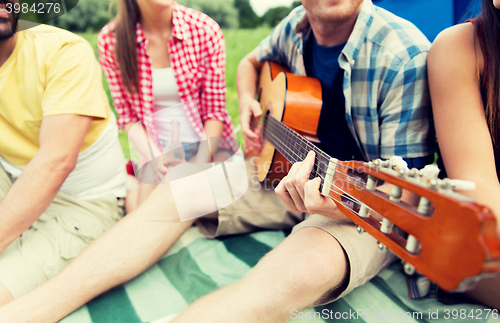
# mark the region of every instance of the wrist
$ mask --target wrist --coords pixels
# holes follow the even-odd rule
[[[243,103],[252,102],[250,101],[255,101],[255,94],[253,94],[249,92],[244,92],[239,95],[240,109],[242,106],[246,106],[246,104],[241,104]]]

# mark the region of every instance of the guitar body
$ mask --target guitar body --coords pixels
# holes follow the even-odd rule
[[[317,131],[322,105],[321,85],[319,81],[313,78],[292,74],[281,66],[272,62],[266,62],[262,68],[258,88],[259,98],[264,114],[269,113],[295,131],[313,143],[319,142],[317,135]],[[280,153],[279,153],[271,143],[264,141],[261,153],[253,160],[257,165],[259,182],[265,182],[263,181],[274,183],[284,177],[288,172],[291,166],[290,162]]]

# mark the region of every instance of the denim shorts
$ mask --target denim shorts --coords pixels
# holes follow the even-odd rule
[[[181,143],[185,151],[185,157],[186,161],[187,161],[197,154],[200,144],[199,142],[191,143],[181,142],[183,143]],[[168,140],[164,140],[160,139],[160,140],[164,150],[168,143]]]

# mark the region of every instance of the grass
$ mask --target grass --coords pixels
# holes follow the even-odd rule
[[[238,99],[236,89],[236,72],[238,64],[242,58],[256,47],[257,47],[261,40],[265,38],[271,32],[271,28],[260,28],[252,30],[246,29],[223,30],[226,42],[226,53],[227,57],[226,70],[226,80],[228,90],[226,96],[226,105],[235,126],[239,124]],[[80,35],[90,43],[98,58],[97,47],[97,33],[81,33]],[[126,136],[120,132],[120,140],[125,153],[128,158],[128,144]],[[107,82],[103,75],[103,84],[112,107],[112,101]],[[238,138],[243,144],[243,138],[240,131]]]

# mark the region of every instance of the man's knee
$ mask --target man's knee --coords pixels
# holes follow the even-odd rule
[[[280,247],[282,251],[276,250],[281,263],[287,268],[283,272],[279,272],[277,278],[281,280],[285,286],[290,286],[294,293],[298,293],[316,291],[321,294],[328,291],[337,286],[340,286],[345,279],[348,267],[348,261],[343,249],[339,242],[327,232],[317,228],[307,227],[297,231],[287,238]],[[273,261],[272,252],[266,261]]]

